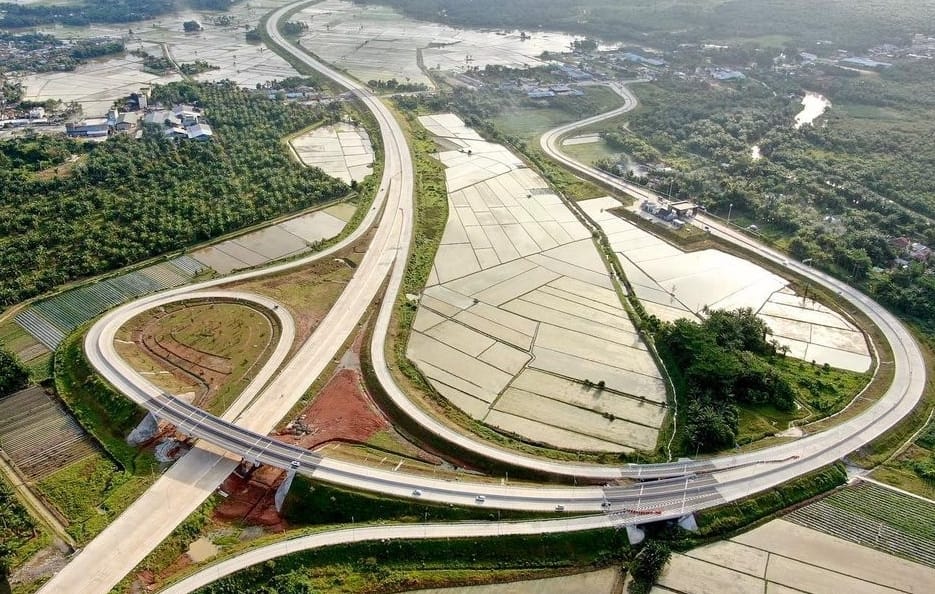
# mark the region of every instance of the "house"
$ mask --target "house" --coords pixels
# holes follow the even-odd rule
[[[199,108],[189,105],[176,105],[172,110],[173,115],[181,122],[183,126],[188,126],[199,123],[201,118],[203,117],[203,112]]]
[[[137,128],[139,121],[139,112],[127,112],[119,114],[116,121],[113,126],[116,131],[121,132],[130,132]]]
[[[89,119],[79,123],[66,123],[66,134],[70,137],[99,138],[108,136],[111,128],[110,124],[106,118],[96,118],[94,119]]]
[[[165,133],[166,136],[175,139],[188,139],[189,137],[188,131],[184,128],[180,126],[170,126],[166,128]]]
[[[926,261],[932,256],[932,250],[927,246],[917,242],[913,242],[909,247],[908,254],[914,260],[922,262]]]
[[[889,244],[896,252],[901,253],[906,253],[909,249],[912,242],[908,237],[898,237],[889,240]]]
[[[28,115],[29,119],[35,120],[37,119],[41,119],[45,117],[45,111],[43,107],[35,107],[30,109]]]
[[[195,124],[187,127],[186,131],[188,139],[203,141],[210,141],[213,137],[213,131],[209,125],[205,123],[200,124]]]
[[[172,111],[166,110],[156,110],[149,112],[147,112],[142,121],[146,124],[152,124],[162,126],[180,126],[182,122]]]

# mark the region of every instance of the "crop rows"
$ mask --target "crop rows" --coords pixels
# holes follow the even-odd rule
[[[39,480],[61,468],[96,452],[95,446],[78,424],[62,407],[40,388],[31,388],[0,400],[0,445],[28,480]]]
[[[129,273],[71,290],[38,303],[18,314],[15,319],[20,326],[48,348],[54,350],[67,334],[109,309],[135,298],[157,291],[182,285],[190,281],[196,274],[204,269],[203,265],[190,257],[184,256],[168,262],[157,264],[138,271]]]
[[[935,518],[935,509],[925,502],[876,485],[867,484],[842,490],[816,503],[799,509],[786,516],[789,521],[859,544],[901,557],[919,563],[935,567],[935,530],[932,526]]]

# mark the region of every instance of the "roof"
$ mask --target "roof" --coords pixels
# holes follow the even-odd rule
[[[199,138],[208,138],[213,137],[213,131],[208,124],[195,124],[187,127],[187,134],[190,139]]]

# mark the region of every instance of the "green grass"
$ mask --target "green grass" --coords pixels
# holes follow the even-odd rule
[[[426,503],[414,497],[410,499],[399,499],[357,492],[315,482],[303,476],[296,476],[285,502],[282,516],[293,525],[348,524],[354,522],[392,521],[399,522],[484,520],[541,518],[549,515],[540,513],[503,511],[479,508],[454,507],[445,505]]]
[[[95,455],[69,465],[41,480],[36,486],[37,491],[68,520],[67,530],[79,544],[88,542],[129,506],[153,481],[152,477],[133,476],[119,469],[115,463],[103,456]]]
[[[79,422],[125,470],[134,474],[148,474],[157,463],[152,455],[127,444],[125,438],[141,421],[145,412],[133,402],[111,388],[90,368],[82,349],[84,331],[79,329],[64,340],[56,351],[54,363],[54,378],[56,392]]]
[[[609,88],[601,86],[586,87],[587,104],[582,106],[582,111],[577,113],[570,109],[550,106],[533,108],[525,107],[509,107],[491,119],[491,123],[505,134],[530,143],[538,143],[539,136],[557,126],[577,121],[589,116],[610,111],[622,105],[622,98]]]
[[[597,141],[585,144],[564,145],[560,148],[562,152],[584,163],[592,166],[597,162],[606,159],[616,160],[624,156],[624,154],[611,148],[603,139]]]
[[[629,549],[624,535],[614,529],[559,535],[505,536],[494,539],[444,539],[411,541],[391,540],[345,545],[296,553],[248,569],[214,583],[204,589],[204,593],[251,592],[261,593],[308,592],[360,593],[365,594],[404,591],[436,586],[450,586],[493,582],[499,579],[528,579],[578,571],[588,568],[605,566],[622,558]]]

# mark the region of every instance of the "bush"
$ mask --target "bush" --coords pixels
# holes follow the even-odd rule
[[[630,562],[628,568],[632,579],[627,590],[631,594],[648,594],[668,562],[671,556],[671,550],[665,542],[650,540],[645,543],[642,548]]]

